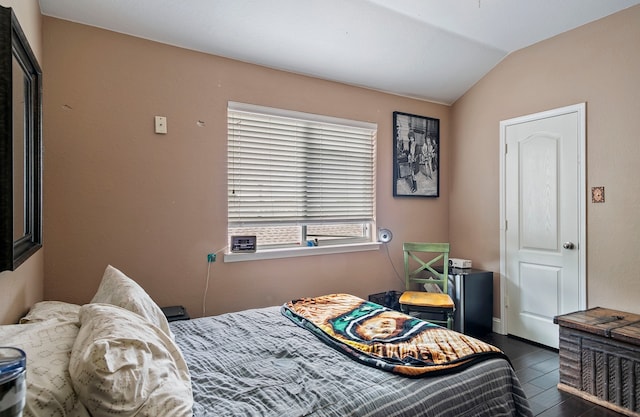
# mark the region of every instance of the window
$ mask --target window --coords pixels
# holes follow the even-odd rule
[[[375,218],[375,146],[376,124],[346,120],[245,104],[229,102],[228,114],[228,236],[256,235],[258,251],[312,246],[345,245],[374,241],[372,230]]]

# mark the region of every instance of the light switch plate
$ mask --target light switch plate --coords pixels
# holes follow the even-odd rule
[[[155,133],[160,134],[167,134],[167,122],[166,117],[162,116],[155,116]]]

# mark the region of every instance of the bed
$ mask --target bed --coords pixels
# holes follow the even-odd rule
[[[98,290],[91,303],[82,306],[52,301],[38,302],[18,325],[0,326],[0,344],[19,347],[27,352],[27,398],[24,416],[212,416],[499,416],[531,416],[526,397],[510,364],[500,355],[488,356],[459,368],[410,377],[350,358],[345,352],[330,345],[317,334],[283,314],[285,306],[276,306],[168,323],[159,308],[135,282],[113,267],[108,267]]]

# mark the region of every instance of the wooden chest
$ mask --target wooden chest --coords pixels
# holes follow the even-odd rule
[[[559,316],[554,319],[560,329],[559,352],[560,364],[560,381],[558,388],[627,415],[640,417],[640,315],[632,314],[599,307]]]

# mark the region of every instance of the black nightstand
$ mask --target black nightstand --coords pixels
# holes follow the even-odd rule
[[[160,308],[166,317],[168,322],[183,320],[189,320],[190,318],[185,307],[181,306],[169,306]]]

